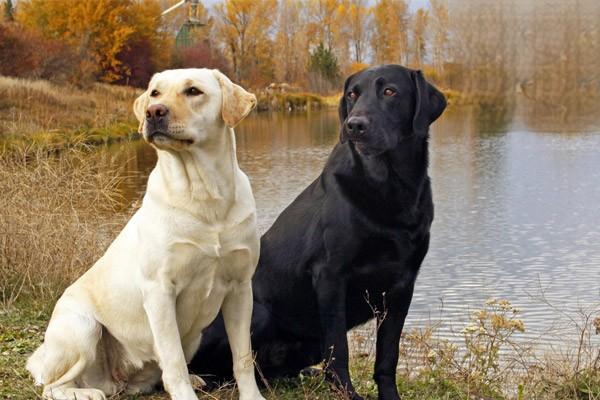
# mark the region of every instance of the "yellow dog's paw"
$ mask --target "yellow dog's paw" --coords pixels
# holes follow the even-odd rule
[[[60,387],[56,388],[45,388],[42,398],[48,400],[106,400],[105,394],[101,390],[88,388],[69,388]]]
[[[206,382],[199,376],[197,375],[189,374],[190,383],[194,389],[195,390],[199,390],[205,386],[206,386]]]

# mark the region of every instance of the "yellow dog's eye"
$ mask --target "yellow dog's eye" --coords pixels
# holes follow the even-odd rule
[[[151,97],[157,97],[160,93],[159,94],[158,90],[154,89],[156,90],[152,90],[150,94]]]
[[[203,92],[195,87],[191,87],[185,90],[186,95],[193,96],[197,96],[203,94]]]

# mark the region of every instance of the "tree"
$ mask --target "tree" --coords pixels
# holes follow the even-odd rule
[[[366,29],[369,24],[369,20],[370,12],[366,5],[366,0],[350,0],[349,13],[349,22],[351,39],[353,51],[353,61],[356,63],[364,63],[366,55],[368,36],[368,30]]]
[[[335,15],[340,5],[340,0],[309,0],[307,4],[307,10],[309,22],[307,28],[307,33],[311,40],[311,44],[321,44],[327,49],[332,51],[335,47],[335,32],[336,28],[335,23]]]
[[[413,49],[414,65],[418,68],[422,68],[424,58],[426,49],[426,41],[425,34],[427,26],[428,20],[428,12],[420,7],[416,13],[413,20]]]
[[[142,2],[130,0],[100,0],[90,1],[70,0],[56,1],[34,0],[21,0],[16,14],[17,20],[25,26],[42,34],[44,37],[58,39],[70,45],[80,56],[82,69],[89,69],[99,79],[109,82],[119,81],[130,74],[129,68],[122,60],[123,54],[132,45],[144,41],[151,49],[150,53],[155,61],[164,55],[165,49],[163,45],[165,37],[160,33],[160,6],[156,0],[149,0]]]
[[[339,79],[340,71],[337,60],[333,52],[322,43],[320,43],[311,54],[309,66],[309,70],[311,74],[311,83],[314,88],[312,89],[322,93],[331,90],[332,86],[337,84],[337,80]]]
[[[276,79],[280,81],[296,83],[304,78],[305,68],[308,62],[308,43],[309,41],[302,28],[305,26],[305,19],[302,11],[304,3],[293,0],[281,0],[278,13],[277,32],[275,38],[275,50],[274,54],[275,72]]]
[[[448,30],[449,30],[449,19],[448,8],[446,0],[430,0],[431,19],[430,28],[432,32],[432,38],[431,42],[433,66],[437,75],[441,77],[444,73],[444,61],[447,56]]]
[[[134,30],[128,38],[122,49],[116,56],[122,67],[119,78],[114,82],[140,87],[146,86],[154,72],[169,67],[172,61],[173,41],[173,34],[165,30],[166,21],[161,16],[162,9],[158,1],[154,0],[133,1],[123,16],[125,23],[131,26]]]
[[[372,45],[374,62],[379,64],[388,63],[398,63],[407,64],[407,58],[408,49],[407,32],[408,8],[404,0],[378,0],[372,9],[373,17],[373,30],[371,43]]]
[[[12,0],[5,0],[4,4],[3,5],[4,13],[3,17],[5,21],[11,22],[14,21],[14,6],[12,2]]]
[[[341,69],[345,70],[347,66],[351,61],[350,50],[351,28],[348,22],[349,0],[308,0],[306,9],[308,22],[306,28],[306,35],[309,39],[309,48],[314,49],[321,43],[330,51],[334,54],[340,65]]]
[[[189,47],[177,50],[176,55],[170,68],[213,68],[218,69],[222,72],[228,74],[229,72],[226,59],[222,53],[217,49],[213,48],[209,40],[203,40]]]
[[[272,42],[270,33],[274,22],[274,16],[277,9],[277,0],[226,0],[214,7],[218,18],[217,33],[220,40],[223,44],[231,59],[233,73],[237,81],[247,84],[251,81],[255,83],[263,83],[273,78],[274,74],[272,63]]]

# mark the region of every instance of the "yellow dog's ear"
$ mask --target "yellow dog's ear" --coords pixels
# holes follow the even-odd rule
[[[218,70],[213,70],[213,71],[217,80],[220,84],[222,95],[222,108],[221,106],[222,118],[227,126],[233,128],[246,117],[255,106],[257,102],[256,97],[254,94],[248,92],[240,86],[235,84],[226,76]]]
[[[135,115],[139,122],[138,133],[143,134],[144,125],[146,118],[146,111],[148,107],[149,100],[149,96],[148,91],[143,92],[134,102],[133,109]]]

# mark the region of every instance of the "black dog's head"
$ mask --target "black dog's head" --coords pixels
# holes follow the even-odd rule
[[[339,113],[341,126],[340,137],[341,142],[351,141],[359,152],[366,155],[378,155],[395,148],[403,137],[418,135],[426,138],[430,124],[438,118],[446,107],[446,101],[443,94],[425,80],[421,72],[413,70],[397,65],[381,65],[364,70],[348,77],[345,83],[344,92],[339,105]]]

